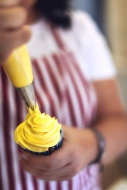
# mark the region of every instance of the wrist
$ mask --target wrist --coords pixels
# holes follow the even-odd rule
[[[84,144],[83,147],[85,147],[87,151],[88,163],[88,164],[92,162],[96,157],[98,153],[98,143],[95,135],[91,129],[86,129],[85,133],[84,137],[85,136]]]
[[[96,139],[97,145],[97,153],[95,159],[92,159],[94,160],[90,163],[92,164],[96,163],[100,163],[100,165],[102,161],[102,157],[105,149],[105,143],[106,145],[105,140],[103,136],[99,130],[95,128],[92,128],[91,130],[94,135]]]

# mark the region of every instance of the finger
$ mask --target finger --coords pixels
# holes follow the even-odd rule
[[[59,170],[53,171],[48,171],[36,169],[29,165],[29,164],[26,160],[22,159],[22,166],[24,169],[26,171],[34,176],[35,176],[41,179],[46,180],[61,180],[73,177],[75,174],[75,173],[72,169],[73,164],[69,164],[69,165]]]
[[[1,9],[0,12],[0,30],[12,29],[16,29],[20,27],[24,24],[25,24],[27,18],[27,14],[25,10],[26,9],[24,9],[21,7],[14,7],[12,8]]]
[[[12,6],[16,5],[22,1],[20,0],[0,0],[0,5],[1,7],[8,6]]]
[[[63,177],[67,176],[71,178],[79,172],[73,163],[72,161],[71,163],[70,163],[62,168],[61,168],[57,170],[50,171],[40,170],[37,172],[39,177],[42,177],[43,179],[52,180],[50,179],[58,180],[60,178],[65,178]]]
[[[33,175],[33,176],[37,176],[38,174],[37,170],[36,169],[31,167],[27,161],[23,159],[21,159],[21,164],[24,170],[29,173]]]
[[[30,165],[29,164],[25,159],[21,159],[22,166],[25,171],[33,175],[34,176],[39,177],[37,178],[48,179],[49,177],[49,176],[50,172],[48,171],[42,170],[44,171],[34,168]],[[53,176],[51,175],[50,175],[51,178]]]
[[[29,28],[26,26],[25,26],[21,29],[13,32],[0,32],[0,63],[3,63],[6,59],[7,57],[13,50],[14,49],[22,45],[23,44],[27,43],[31,36],[31,32]]]
[[[24,26],[24,27],[20,29],[15,31],[5,32],[0,32],[0,49],[2,46],[2,48],[6,47],[8,49],[14,48],[21,44],[25,43],[29,40],[31,36],[31,32],[28,26]]]
[[[70,163],[73,159],[72,155],[71,157],[70,155],[70,151],[66,143],[65,142],[63,143],[61,148],[55,151],[49,156],[36,156],[25,152],[24,155],[29,163],[31,165],[35,168],[47,170],[51,170],[49,171],[55,170],[61,168]]]
[[[72,177],[68,175],[67,175],[60,177],[56,178],[52,177],[46,177],[36,176],[37,178],[42,180],[49,181],[66,181],[71,179]]]
[[[38,171],[36,177],[40,179],[42,179],[48,181],[53,181],[51,180],[60,181],[68,180],[70,179],[76,175],[78,170],[75,170],[73,166],[73,163],[70,163],[70,164],[62,169],[62,167],[60,170],[52,171],[41,171],[43,170]]]

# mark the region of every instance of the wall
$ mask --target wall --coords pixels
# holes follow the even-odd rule
[[[109,41],[110,45],[114,58],[115,62],[119,72],[119,74],[118,78],[120,83],[120,87],[122,91],[122,95],[123,99],[126,109],[127,109],[127,0],[106,0],[105,3],[105,7],[106,13],[105,11],[106,34]]]

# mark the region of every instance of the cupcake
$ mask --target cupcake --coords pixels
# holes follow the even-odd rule
[[[14,133],[14,139],[17,144],[21,146],[24,150],[32,153],[38,155],[49,155],[54,151],[61,147],[63,136],[63,132],[61,126],[55,117],[52,117],[47,114],[43,113],[41,113],[38,107],[38,105],[37,104],[34,110],[33,110],[29,108],[28,110],[28,114],[26,116],[25,121],[20,124],[16,129]]]

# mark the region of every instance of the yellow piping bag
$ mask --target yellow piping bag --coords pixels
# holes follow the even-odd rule
[[[27,46],[23,45],[15,50],[13,52],[5,63],[2,65],[7,74],[15,88],[16,88],[21,97],[27,106],[28,108],[29,106],[32,110],[35,107],[36,103],[34,90],[33,83],[33,76],[31,64],[30,58],[26,47]]]

